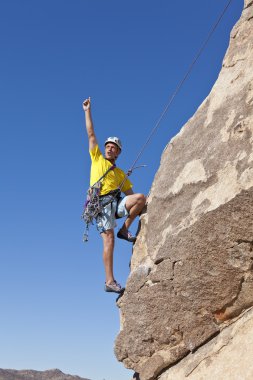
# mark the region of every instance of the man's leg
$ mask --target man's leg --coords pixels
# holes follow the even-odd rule
[[[106,284],[111,284],[114,282],[113,267],[113,261],[114,241],[114,229],[110,229],[100,234],[102,235],[103,243],[103,258],[104,266],[105,270]]]
[[[145,205],[146,201],[146,198],[143,194],[139,193],[135,193],[137,194],[128,195],[126,199],[126,203],[125,205],[128,212],[129,213],[120,231],[124,234],[126,233],[136,217],[139,215]]]

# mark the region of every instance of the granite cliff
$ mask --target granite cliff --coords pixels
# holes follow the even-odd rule
[[[162,154],[161,163],[153,183],[147,208],[141,217],[139,234],[133,252],[130,275],[127,282],[125,292],[118,302],[121,318],[121,329],[115,343],[115,355],[128,368],[133,369],[141,380],[198,379],[211,379],[217,365],[223,375],[215,378],[230,379],[236,378],[224,370],[230,364],[231,372],[236,374],[235,357],[245,357],[246,362],[252,355],[251,349],[246,350],[244,345],[235,342],[253,341],[253,318],[251,310],[253,303],[253,122],[253,1],[245,0],[242,16],[231,32],[229,47],[224,58],[220,74],[210,93],[195,114],[169,143]],[[244,379],[253,379],[253,366],[248,364]],[[233,357],[232,350],[236,350]]]

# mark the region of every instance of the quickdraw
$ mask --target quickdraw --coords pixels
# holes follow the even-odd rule
[[[101,211],[102,209],[102,204],[101,206],[99,195],[101,186],[99,182],[99,186],[90,187],[87,192],[87,198],[84,207],[83,213],[81,217],[84,221],[86,225],[85,231],[83,235],[83,240],[84,242],[88,241],[88,237],[89,227],[90,224],[93,224],[93,219],[95,219]]]

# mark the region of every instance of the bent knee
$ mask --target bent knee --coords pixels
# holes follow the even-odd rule
[[[137,198],[136,199],[139,204],[143,204],[144,205],[146,201],[146,198],[144,194],[140,193],[136,194]]]
[[[146,202],[146,198],[144,194],[139,193],[135,193],[135,194],[127,196],[126,199],[126,208],[128,211],[133,207],[137,205],[139,208],[144,206]]]

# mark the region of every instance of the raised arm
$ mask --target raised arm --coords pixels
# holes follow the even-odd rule
[[[89,98],[84,100],[83,103],[83,109],[85,113],[85,120],[87,133],[88,137],[89,145],[89,150],[91,151],[97,145],[97,141],[94,130],[91,113],[91,101],[90,96]]]

